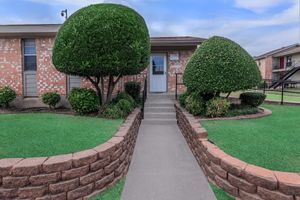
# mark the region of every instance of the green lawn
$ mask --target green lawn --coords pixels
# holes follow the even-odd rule
[[[105,191],[103,193],[96,197],[91,199],[92,200],[120,200],[121,198],[121,196],[125,182],[125,178],[118,182],[113,186]]]
[[[75,152],[88,149],[96,146],[106,141],[111,138],[121,124],[123,120],[110,120],[98,118],[57,114],[39,113],[31,113],[27,114],[4,114],[0,115],[0,158],[23,157],[31,157],[48,156]]]
[[[292,93],[284,92],[284,101],[287,102],[300,102],[300,93]],[[273,91],[266,91],[266,95],[267,95],[266,99],[268,100],[279,101],[280,103],[281,99],[281,91],[279,90]],[[231,93],[230,97],[240,98],[239,97],[239,96],[242,92],[246,92],[244,91],[238,91],[240,92],[235,92]],[[286,89],[286,91],[299,92],[300,92],[300,90],[298,89]],[[226,96],[228,94],[222,94],[222,96]],[[261,92],[263,91],[258,91]]]
[[[247,162],[253,164],[274,170],[296,172],[300,172],[300,110],[300,106],[291,106],[269,105],[266,104],[262,106],[274,111],[272,115],[267,117],[255,119],[243,120],[219,121],[210,121],[202,122],[202,124],[208,131],[209,135],[209,139],[216,143],[216,145],[229,154]]]
[[[225,191],[212,184],[210,184],[211,187],[215,195],[217,200],[234,200],[233,198],[228,195]]]
[[[289,102],[300,102],[300,94],[294,93],[284,93],[284,101]],[[267,94],[267,98],[268,100],[281,101],[281,92],[279,91],[267,91],[266,94]]]

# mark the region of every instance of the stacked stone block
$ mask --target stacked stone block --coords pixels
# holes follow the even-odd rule
[[[196,118],[183,109],[177,104],[175,105],[178,123],[178,124],[189,146],[200,166],[210,182],[215,184],[237,199],[248,200],[300,200],[300,173],[294,173],[274,171],[260,167],[252,165],[228,155],[207,139],[207,131],[201,127],[200,120]]]
[[[97,195],[126,175],[131,160],[141,120],[141,112],[137,108],[126,120],[113,137],[107,142],[92,149],[70,154],[47,157],[33,158],[14,158],[0,159],[0,200],[6,199],[55,200],[59,200],[88,199]]]

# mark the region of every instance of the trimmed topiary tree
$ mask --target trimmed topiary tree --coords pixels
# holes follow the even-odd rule
[[[112,4],[94,4],[79,10],[69,17],[60,29],[56,38],[53,50],[53,63],[57,70],[67,74],[85,77],[92,83],[96,90],[100,101],[104,104],[104,91],[107,90],[106,102],[110,102],[115,85],[123,75],[132,75],[137,74],[144,70],[148,65],[150,52],[150,41],[148,29],[144,20],[137,12],[130,8],[122,5]],[[109,84],[106,89],[104,83],[106,77]]]
[[[212,96],[218,96],[220,92],[227,93],[234,91],[249,89],[258,85],[261,81],[261,77],[260,72],[253,58],[238,44],[228,39],[218,36],[214,36],[203,43],[195,52],[187,65],[183,78],[184,83],[190,91],[209,94],[215,94]]]

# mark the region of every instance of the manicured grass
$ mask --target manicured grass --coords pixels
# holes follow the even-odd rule
[[[225,191],[219,188],[212,184],[210,184],[211,187],[215,195],[217,200],[234,200],[233,198],[228,195]]]
[[[31,157],[48,156],[75,152],[88,149],[96,146],[109,140],[121,124],[123,120],[110,120],[98,118],[57,114],[41,113],[30,113],[28,114],[4,114],[0,115],[0,158],[23,157]]]
[[[281,100],[281,91],[279,90],[275,90],[273,91],[266,91],[267,98],[266,96],[266,98],[267,100],[278,101],[280,102]],[[300,102],[300,93],[292,93],[284,92],[284,101],[287,102]],[[235,92],[230,95],[230,97],[240,98],[239,97],[239,96],[243,91],[238,91],[240,92]],[[298,89],[284,89],[287,91],[296,92],[300,92],[300,90]],[[226,96],[226,94],[222,94],[222,96]],[[263,92],[261,91],[256,91],[259,92]]]
[[[300,172],[300,110],[300,106],[291,106],[269,105],[266,104],[262,106],[274,111],[272,115],[267,117],[255,119],[243,120],[219,121],[210,121],[202,122],[202,124],[208,131],[209,135],[209,139],[216,143],[222,150],[231,155],[247,162],[273,170],[296,172]]]
[[[103,193],[96,197],[91,199],[92,200],[120,200],[121,198],[121,196],[125,182],[125,178],[123,179],[122,179],[113,186],[105,191]]]
[[[283,97],[284,101],[289,102],[300,102],[300,94],[296,93],[287,93],[285,92]],[[267,94],[267,98],[268,100],[281,101],[281,92],[279,91],[267,91],[266,94]]]

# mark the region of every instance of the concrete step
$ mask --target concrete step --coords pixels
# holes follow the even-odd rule
[[[177,120],[175,119],[145,119],[141,122],[144,124],[149,125],[173,125],[177,124]]]
[[[151,94],[152,95],[148,95],[147,98],[148,99],[175,99],[173,97],[169,95],[165,95]]]
[[[174,101],[170,99],[148,99],[147,98],[146,103],[161,103],[159,104],[168,103],[166,104],[174,103]]]
[[[154,119],[175,119],[176,117],[176,113],[174,112],[163,112],[157,113],[149,112],[145,112],[144,115],[145,119],[151,119],[149,118]]]
[[[151,102],[146,102],[145,105],[145,107],[174,107],[174,103],[172,102],[163,103]]]
[[[175,108],[173,107],[152,107],[149,106],[145,107],[145,112],[151,112],[155,113],[166,112],[175,112]]]

